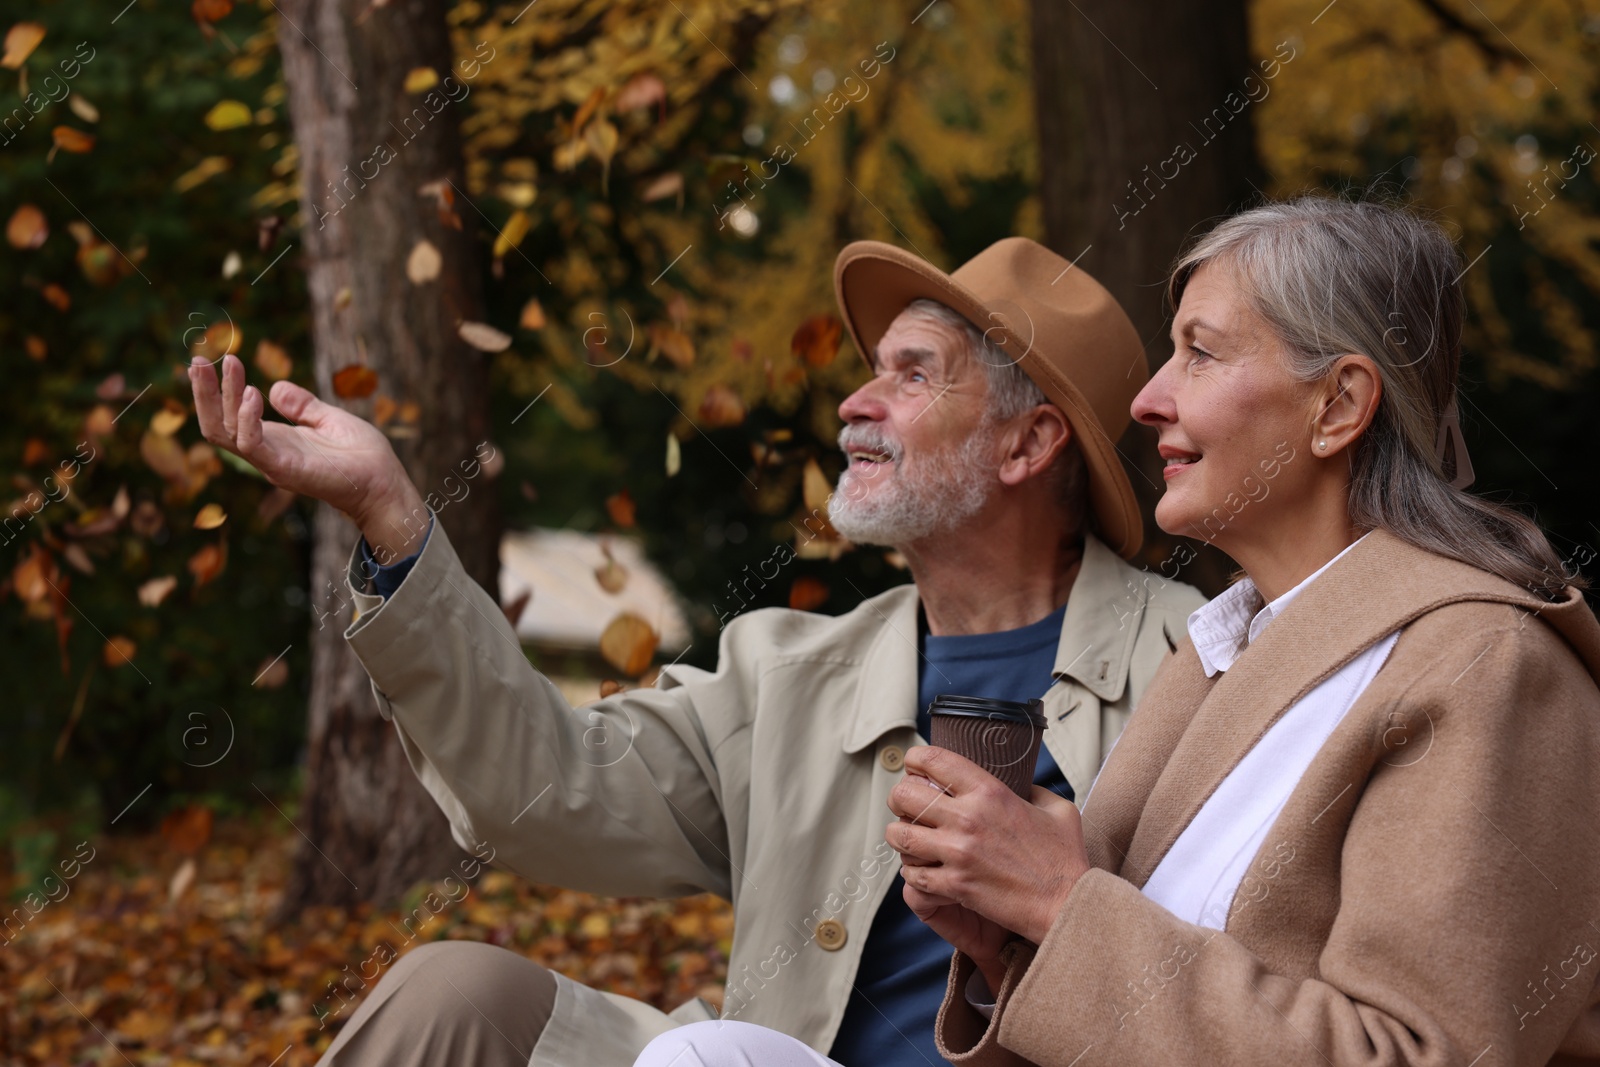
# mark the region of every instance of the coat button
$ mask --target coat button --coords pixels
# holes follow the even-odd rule
[[[827,951],[836,951],[844,945],[847,939],[847,932],[843,924],[836,920],[828,919],[818,923],[815,929],[816,940],[820,947]]]
[[[891,745],[883,748],[880,752],[880,763],[883,768],[891,772],[900,772],[904,767],[904,751],[900,747]]]

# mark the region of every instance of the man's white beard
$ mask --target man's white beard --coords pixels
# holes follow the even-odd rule
[[[986,453],[994,446],[990,424],[985,420],[961,443],[934,453],[921,453],[905,467],[903,447],[870,425],[846,426],[840,433],[840,447],[847,453],[852,449],[879,450],[891,456],[890,462],[873,469],[846,468],[828,505],[828,521],[842,536],[857,544],[905,546],[930,536],[949,532],[982,510],[995,489],[995,471]],[[893,480],[868,492],[865,482],[890,473]]]

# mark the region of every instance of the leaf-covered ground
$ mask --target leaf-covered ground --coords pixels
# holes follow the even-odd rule
[[[288,826],[239,819],[220,823],[191,860],[160,835],[99,840],[72,880],[52,882],[55,897],[31,916],[23,898],[38,886],[8,886],[5,906],[11,922],[0,935],[0,1063],[54,1065],[220,1065],[300,1067],[313,1064],[376,981],[346,1003],[330,992],[330,983],[349,974],[387,972],[385,943],[401,954],[431,940],[464,939],[499,944],[601,989],[626,993],[667,1009],[697,994],[719,1003],[732,933],[732,913],[723,902],[704,896],[669,902],[606,899],[533,885],[497,869],[435,914],[417,911],[430,887],[419,887],[400,907],[312,910],[285,924],[272,923],[296,837]]]

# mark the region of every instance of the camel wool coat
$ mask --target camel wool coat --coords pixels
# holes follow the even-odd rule
[[[1594,776],[1600,760],[1600,625],[1576,588],[1552,603],[1471,566],[1425,552],[1380,529],[1305,589],[1227,671],[1208,679],[1187,639],[1167,658],[1081,809],[1091,869],[1076,883],[1042,943],[1013,942],[992,1021],[979,1016],[963,996],[974,964],[958,952],[938,1026],[941,1051],[956,1064],[1067,1067],[1166,1065],[1523,1065],[1600,1063],[1600,793]],[[1311,688],[1370,645],[1398,629],[1401,634],[1387,662],[1320,750],[1263,841],[1220,931],[1183,922],[1141,893],[1141,886],[1207,798],[1273,722]]]

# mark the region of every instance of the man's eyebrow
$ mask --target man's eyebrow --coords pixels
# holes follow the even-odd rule
[[[906,346],[895,351],[896,362],[901,364],[918,360],[942,366],[943,359],[940,353],[934,349],[924,346]],[[872,363],[874,370],[878,369],[882,354],[875,347]]]

